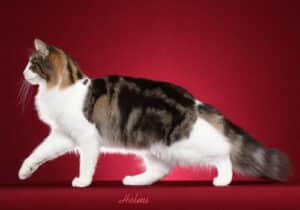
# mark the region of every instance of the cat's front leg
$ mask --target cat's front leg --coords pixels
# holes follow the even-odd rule
[[[71,139],[62,133],[58,131],[52,130],[49,135],[24,161],[18,173],[19,179],[23,180],[28,178],[37,170],[39,166],[48,161],[57,158],[57,157],[62,155],[71,150],[74,149],[74,144]]]
[[[79,145],[80,163],[80,172],[79,177],[75,177],[72,182],[72,186],[75,187],[86,187],[90,185],[92,181],[92,180],[95,170],[99,154],[100,151],[98,142],[94,141],[89,141]]]

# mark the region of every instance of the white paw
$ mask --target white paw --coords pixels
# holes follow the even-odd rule
[[[75,187],[79,187],[81,188],[89,186],[91,184],[92,180],[79,178],[77,177],[75,177],[72,182],[72,186]]]
[[[217,177],[213,179],[213,185],[216,186],[222,186],[220,187],[224,186],[228,186],[231,182],[231,179],[230,179],[226,177]]]
[[[20,180],[24,180],[28,178],[32,175],[34,171],[36,171],[38,167],[28,163],[29,162],[25,161],[24,162],[19,170],[18,176]]]
[[[137,186],[146,185],[150,185],[154,182],[152,181],[151,181],[145,177],[144,178],[139,176],[139,175],[135,176],[128,176],[124,177],[122,182],[123,182],[124,185]]]

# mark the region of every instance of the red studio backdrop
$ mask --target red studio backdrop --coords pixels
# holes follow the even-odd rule
[[[17,95],[22,79],[22,72],[33,49],[33,39],[37,37],[66,51],[74,58],[85,73],[92,78],[99,77],[110,74],[118,74],[155,79],[172,82],[184,87],[200,100],[214,105],[230,119],[248,131],[265,145],[278,148],[287,153],[293,163],[293,174],[291,181],[299,180],[300,168],[299,141],[300,99],[299,95],[300,85],[300,42],[299,9],[295,1],[164,1],[117,1],[112,1],[56,1],[6,1],[1,3],[0,16],[1,30],[1,80],[0,84],[1,96],[1,132],[0,161],[1,165],[0,184],[21,183],[17,178],[17,173],[22,161],[48,133],[48,128],[38,120],[33,104],[33,97],[37,88],[32,89],[28,102],[24,108],[18,105]],[[94,180],[121,180],[123,176],[141,171],[139,160],[132,156],[110,155],[102,155],[99,160]],[[41,167],[26,183],[38,183],[64,181],[71,181],[78,172],[78,158],[74,155],[66,155]],[[215,170],[208,170],[176,168],[164,180],[210,180],[215,174]]]

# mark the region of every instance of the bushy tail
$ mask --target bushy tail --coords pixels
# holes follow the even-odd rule
[[[260,144],[253,138],[240,129],[238,131],[233,128],[231,128],[234,133],[235,138],[231,139],[232,143],[231,158],[233,166],[233,170],[237,172],[242,175],[246,175],[260,177],[264,177],[279,181],[287,181],[287,180],[291,173],[291,167],[290,162],[287,156],[283,153],[275,149],[267,148]]]
[[[286,155],[279,151],[275,149],[270,149],[265,147],[255,140],[255,139],[242,129],[237,126],[227,119],[216,109],[212,106],[208,104],[199,104],[198,109],[199,115],[204,119],[205,119],[214,126],[226,136],[227,136],[231,143],[231,160],[233,164],[233,170],[243,175],[246,175],[260,177],[265,177],[280,181],[286,181],[291,173],[291,169],[289,160]]]

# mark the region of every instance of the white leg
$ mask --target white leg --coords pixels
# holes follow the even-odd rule
[[[71,150],[74,149],[74,145],[71,139],[70,139],[62,133],[61,133],[57,131],[51,131],[51,132],[48,137],[46,137],[44,141],[30,154],[30,156],[25,159],[19,171],[19,179],[26,179],[30,177],[33,173],[33,172],[37,170],[39,166],[48,161],[57,158],[57,157],[62,155]]]
[[[230,184],[232,180],[232,164],[229,156],[226,156],[226,157],[219,159],[216,163],[217,170],[218,174],[217,177],[214,178],[213,182],[214,186],[226,186]]]
[[[90,185],[94,174],[99,154],[100,151],[98,142],[92,138],[89,139],[87,138],[84,143],[79,146],[80,160],[80,172],[79,177],[75,177],[72,182],[72,186],[75,187],[86,187]]]
[[[150,155],[148,155],[144,157],[145,167],[145,172],[142,173],[134,176],[126,176],[123,180],[123,184],[126,185],[150,185],[167,175],[172,167],[171,165],[161,160],[156,158],[157,157]]]

